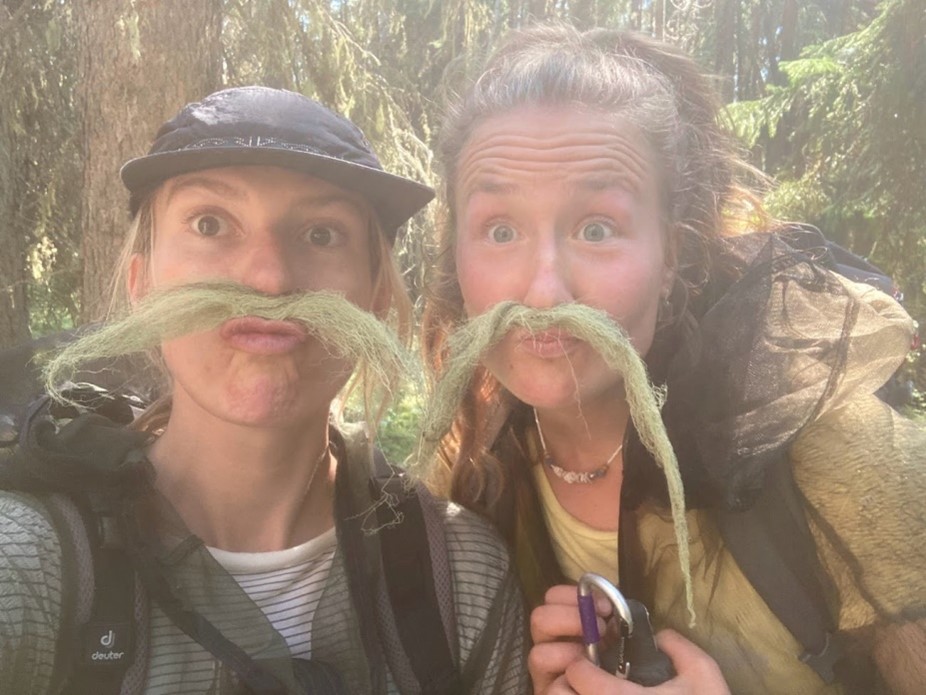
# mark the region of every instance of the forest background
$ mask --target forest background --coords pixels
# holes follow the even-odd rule
[[[777,181],[765,199],[778,218],[808,222],[892,276],[912,316],[926,326],[926,2],[919,0],[324,0],[0,0],[0,348],[96,319],[105,308],[111,273],[128,221],[127,201],[117,173],[122,162],[146,151],[155,130],[182,105],[222,87],[257,83],[304,92],[352,118],[365,131],[388,169],[437,184],[431,156],[444,104],[476,75],[486,54],[509,29],[552,17],[579,25],[630,28],[664,38],[696,57],[716,78],[728,107],[725,115],[750,161]],[[434,211],[414,219],[398,252],[414,294],[420,287],[423,250]],[[403,451],[415,419],[415,396],[406,396],[388,417],[383,435],[386,450]],[[912,351],[902,380],[914,386],[913,405],[924,408],[926,357],[921,349]]]

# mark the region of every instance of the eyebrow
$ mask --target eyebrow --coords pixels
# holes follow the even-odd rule
[[[219,180],[204,176],[194,176],[196,177],[184,178],[176,182],[170,187],[165,201],[165,205],[169,204],[176,195],[184,191],[197,188],[202,188],[221,196],[237,200],[241,200],[245,198],[245,194],[243,190]]]
[[[574,186],[582,190],[596,192],[616,188],[632,193],[637,192],[639,186],[631,175],[614,173],[614,174],[597,175],[580,178]],[[503,182],[489,178],[477,181],[467,195],[467,199],[475,194],[482,193],[493,195],[516,195],[520,189],[519,184]]]
[[[496,195],[510,195],[516,193],[519,189],[519,185],[512,183],[505,183],[495,180],[482,180],[477,182],[469,193],[469,197],[476,193],[484,193]]]
[[[195,176],[182,179],[172,185],[165,200],[165,205],[169,203],[175,196],[183,191],[200,188],[205,189],[219,196],[239,201],[244,201],[248,197],[244,190],[231,184],[206,176]],[[309,193],[295,202],[294,207],[300,207],[312,205],[323,207],[335,205],[347,205],[360,210],[362,215],[365,208],[363,199],[351,195],[347,193],[333,193],[325,195],[318,195]]]
[[[365,205],[365,201],[361,198],[342,193],[334,193],[326,195],[314,195],[310,193],[297,200],[295,204],[296,207],[310,205],[325,207],[335,205],[348,205],[363,212]]]
[[[638,185],[634,185],[635,181],[634,177],[626,174],[611,174],[603,176],[596,176],[585,178],[579,181],[578,187],[584,190],[595,191],[600,191],[614,188],[618,188],[633,193],[638,189]]]

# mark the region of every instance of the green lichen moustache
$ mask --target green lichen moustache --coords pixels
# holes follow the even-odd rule
[[[443,375],[435,386],[423,418],[418,448],[418,465],[425,466],[434,460],[439,441],[449,430],[476,368],[485,354],[510,331],[517,328],[535,332],[557,327],[584,341],[600,354],[610,368],[622,375],[631,418],[643,444],[651,452],[666,478],[680,563],[686,586],[686,599],[692,624],[695,620],[688,545],[688,528],[685,514],[683,485],[676,457],[668,437],[660,412],[665,395],[651,383],[642,359],[633,346],[625,331],[603,311],[581,304],[566,304],[547,309],[534,309],[512,302],[502,302],[487,312],[471,320],[453,333],[448,341],[448,357]]]
[[[70,344],[47,364],[44,374],[46,390],[52,396],[61,399],[60,385],[75,374],[80,367],[94,361],[150,351],[166,341],[188,334],[212,329],[233,318],[255,316],[272,320],[291,320],[305,325],[307,331],[321,341],[333,356],[354,362],[357,368],[377,386],[391,394],[400,379],[409,373],[407,355],[390,328],[373,315],[333,292],[311,292],[271,297],[235,283],[220,281],[180,285],[153,292],[136,305],[129,314]]]

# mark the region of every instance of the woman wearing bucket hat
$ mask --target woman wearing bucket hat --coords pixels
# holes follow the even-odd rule
[[[132,224],[116,279],[128,289],[126,316],[72,346],[51,365],[50,386],[83,358],[140,350],[151,354],[165,377],[161,398],[136,419],[120,398],[77,386],[36,404],[3,468],[0,523],[0,693],[82,692],[209,693],[236,692],[522,692],[525,686],[522,602],[501,542],[483,522],[450,504],[439,503],[388,467],[360,433],[332,423],[332,404],[354,372],[370,406],[376,389],[387,392],[403,367],[402,350],[384,320],[407,332],[410,306],[390,253],[397,229],[433,197],[428,187],[386,172],[355,125],[302,95],[259,86],[224,90],[185,107],[161,128],[149,153],[126,164],[121,175],[131,195]]]
[[[926,680],[926,551],[914,538],[923,535],[926,433],[873,396],[903,360],[910,344],[913,322],[891,297],[838,275],[820,234],[770,221],[736,176],[744,167],[727,140],[711,81],[689,57],[649,37],[612,30],[539,25],[510,35],[491,56],[485,70],[452,109],[444,125],[438,156],[443,168],[446,213],[425,313],[423,339],[437,374],[432,418],[425,418],[425,443],[442,439],[436,481],[457,501],[496,521],[509,543],[532,614],[530,666],[536,693],[638,693],[641,669],[622,639],[612,642],[620,668],[598,669],[581,645],[589,605],[576,597],[591,571],[647,605],[676,671],[655,693],[918,693]]]

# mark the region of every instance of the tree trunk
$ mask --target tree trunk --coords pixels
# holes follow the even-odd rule
[[[15,224],[17,213],[15,186],[11,185],[16,164],[13,154],[12,144],[7,132],[0,131],[0,348],[26,341],[30,338],[26,289],[26,263],[24,245],[20,225]]]
[[[19,213],[18,206],[21,176],[18,170],[20,164],[18,154],[21,150],[16,147],[16,135],[13,130],[14,120],[20,117],[12,87],[17,77],[11,60],[15,47],[5,43],[0,48],[0,67],[4,68],[4,78],[0,83],[0,348],[25,341],[30,337],[26,296],[26,274],[25,241],[22,235],[22,225],[17,224]],[[14,13],[19,10],[19,3],[1,2],[0,7],[0,40],[15,39]]]
[[[666,0],[655,0],[653,4],[654,19],[653,22],[653,33],[654,37],[660,40],[664,40],[665,34],[666,10]]]
[[[218,89],[221,73],[221,0],[152,0],[131,2],[127,0],[74,0],[73,8],[78,34],[79,74],[78,97],[82,123],[82,139],[84,159],[82,221],[82,251],[83,269],[81,321],[97,319],[108,304],[111,276],[128,224],[127,195],[118,176],[119,167],[130,158],[145,154],[158,127],[184,104]]]
[[[722,87],[722,97],[725,104],[733,100],[734,92],[737,17],[736,6],[737,0],[717,0],[714,5],[714,29],[715,30],[713,72],[723,78]]]
[[[639,31],[642,29],[642,0],[631,0],[630,21],[630,27],[632,30]]]

